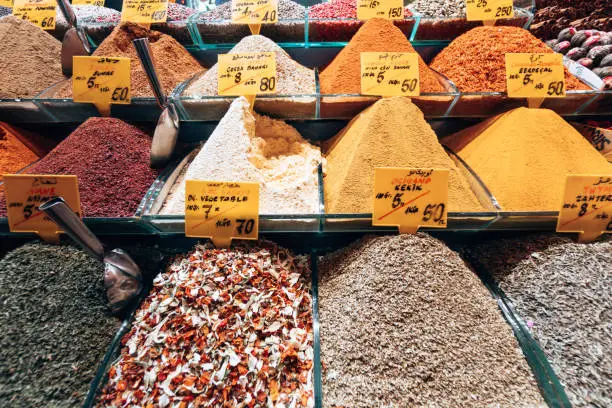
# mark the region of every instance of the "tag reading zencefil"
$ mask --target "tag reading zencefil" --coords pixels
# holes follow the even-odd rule
[[[561,54],[555,53],[532,54],[528,53],[511,53],[505,55],[507,92],[508,96],[514,98],[559,98],[565,96],[565,84],[564,67]]]
[[[568,175],[566,181],[562,204],[557,225],[557,232],[580,232],[580,241],[592,241],[604,233],[612,233],[612,174],[603,176],[595,175]]]
[[[513,0],[466,0],[466,16],[468,21],[488,21],[509,18],[514,16]]]
[[[261,52],[259,53],[223,54],[218,56],[218,94],[224,96],[237,96],[246,95],[269,94],[276,93],[276,61],[274,52]]]
[[[9,226],[11,232],[33,232],[37,233],[46,240],[57,240],[58,226],[42,212],[38,210],[38,206],[56,197],[62,197],[74,212],[80,215],[80,203],[77,177],[69,175],[34,175],[8,174],[4,177],[6,203]]]
[[[399,226],[399,233],[415,233],[421,225],[436,228],[446,228],[447,220],[448,184],[449,170],[437,169],[380,168],[375,168],[374,185],[374,202],[372,220],[373,226]]]
[[[73,101],[80,102],[94,103],[98,105],[123,104],[130,104],[130,89],[131,85],[130,68],[130,58],[99,57],[89,56],[74,56],[73,61]]]
[[[72,5],[90,5],[94,6],[103,7],[105,2],[105,0],[72,0]]]
[[[278,20],[278,4],[277,0],[232,0],[231,4],[232,8],[231,18],[233,23],[238,24],[265,24],[276,23]]]
[[[21,19],[30,21],[33,24],[45,30],[51,30],[55,29],[56,7],[57,4],[55,0],[14,0],[12,13],[16,17]]]
[[[168,0],[124,0],[121,15],[121,22],[132,22],[142,24],[165,23],[167,18]]]
[[[254,240],[258,238],[259,206],[259,184],[243,182],[223,182],[192,180],[186,180],[185,209],[185,234],[189,237],[200,237],[211,238],[216,247],[229,247],[232,238]]]
[[[361,52],[361,94],[366,95],[389,96],[418,96],[420,93],[418,59],[418,53]]]
[[[403,4],[403,0],[357,0],[357,18],[360,20],[367,20],[373,18],[380,18],[394,20],[400,20],[404,18]],[[384,39],[380,40],[384,42]]]

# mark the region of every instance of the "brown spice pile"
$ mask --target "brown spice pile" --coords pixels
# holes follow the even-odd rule
[[[203,69],[196,59],[172,37],[146,28],[134,23],[125,22],[119,25],[113,31],[100,45],[92,55],[97,56],[124,57],[131,59],[131,97],[152,97],[153,93],[149,85],[146,74],[143,69],[132,41],[139,38],[148,38],[157,73],[164,91],[168,94],[179,84]],[[61,88],[55,96],[59,98],[72,98],[72,83],[70,82]]]
[[[65,79],[62,73],[60,59],[61,43],[49,34],[25,20],[18,19],[13,16],[7,16],[0,19],[0,99],[7,98],[32,98],[53,84]]]
[[[496,303],[477,276],[469,270],[459,256],[439,241],[425,234],[366,238],[341,251],[325,257],[320,265],[319,296],[323,393],[323,407],[371,408],[376,407],[505,407],[512,408],[545,406],[535,380],[511,330],[501,315]]]
[[[430,66],[450,79],[463,92],[506,92],[505,53],[552,53],[553,51],[541,41],[522,28],[509,26],[483,26],[472,29],[454,40],[436,56]],[[569,73],[566,68],[565,73],[566,86],[567,90],[587,90],[591,89]]]

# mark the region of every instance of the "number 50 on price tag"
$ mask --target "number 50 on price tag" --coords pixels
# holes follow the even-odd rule
[[[508,96],[512,98],[560,98],[565,97],[565,72],[561,53],[510,53],[505,55],[507,87]]]

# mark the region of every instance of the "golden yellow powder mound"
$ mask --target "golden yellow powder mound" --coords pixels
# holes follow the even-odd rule
[[[423,114],[408,98],[397,97],[381,99],[358,115],[337,135],[323,146],[326,153],[325,179],[324,186],[326,213],[372,213],[373,198],[374,168],[380,167],[446,168],[450,170],[449,187],[449,211],[480,211],[484,209],[472,191],[467,180],[446,153],[438,141],[436,134],[425,120]]]
[[[455,151],[480,177],[498,200],[503,210],[510,211],[555,211],[559,209],[567,174],[612,174],[612,166],[588,141],[560,116],[548,109],[539,109],[517,108],[443,139],[443,143]]]

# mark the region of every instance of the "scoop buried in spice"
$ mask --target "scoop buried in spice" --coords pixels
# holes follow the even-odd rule
[[[152,167],[161,167],[170,159],[175,148],[179,132],[179,120],[177,111],[174,105],[165,95],[157,74],[147,38],[140,38],[132,41],[135,47],[151,88],[154,94],[158,104],[162,109],[162,113],[159,118],[154,133],[151,146],[150,162]]]
[[[67,22],[71,28],[66,32],[62,43],[61,56],[62,72],[67,76],[71,76],[73,67],[73,56],[88,56],[91,52],[87,39],[85,31],[81,28],[77,26],[77,17],[68,0],[58,0],[58,6]]]
[[[86,251],[95,258],[103,261],[105,266],[104,277],[104,285],[106,289],[109,305],[113,312],[118,313],[134,299],[139,295],[143,287],[142,274],[138,266],[127,253],[120,249],[114,249],[106,254],[102,244],[83,222],[70,208],[60,196],[41,205],[39,209],[44,212],[64,231]]]

